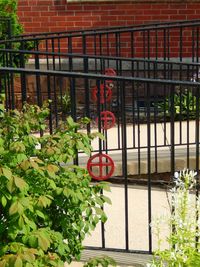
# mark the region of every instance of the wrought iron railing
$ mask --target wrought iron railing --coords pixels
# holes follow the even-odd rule
[[[41,34],[30,36],[25,36],[1,43],[4,47],[0,50],[4,67],[0,67],[0,83],[6,94],[6,108],[21,108],[24,101],[41,106],[45,100],[50,99],[50,114],[47,122],[48,130],[51,134],[59,125],[60,121],[65,120],[66,116],[71,115],[76,122],[81,117],[86,116],[92,120],[83,131],[91,132],[97,130],[105,135],[105,140],[100,139],[93,143],[94,150],[91,155],[108,154],[115,163],[115,169],[108,181],[120,181],[124,194],[124,226],[123,245],[109,246],[107,242],[107,234],[102,223],[100,233],[100,244],[96,246],[105,249],[151,253],[153,243],[150,225],[154,207],[152,203],[152,186],[156,176],[167,177],[168,183],[175,170],[184,168],[195,169],[199,178],[199,119],[200,115],[199,50],[199,31],[200,21],[180,22],[133,27],[125,27],[103,30],[92,30],[80,32],[66,33]],[[138,248],[131,243],[130,224],[130,208],[132,203],[129,198],[130,182],[137,182],[140,178],[143,182],[146,193],[146,246]],[[100,175],[107,179],[111,167],[107,162],[110,158],[106,158],[106,163],[101,168]],[[80,152],[75,163],[86,167],[89,159]],[[21,43],[20,50],[10,49],[13,42]],[[31,41],[33,45],[33,51],[25,50],[26,44]],[[90,172],[98,176],[97,163]],[[119,235],[114,230],[113,235]]]
[[[94,55],[137,57],[159,59],[166,59],[177,58],[181,60],[184,58],[190,58],[194,62],[198,62],[199,54],[199,32],[200,20],[196,20],[192,21],[184,21],[153,24],[147,25],[122,27],[103,29],[94,29],[83,31],[65,32],[38,34],[34,34],[27,36],[23,36],[19,38],[15,38],[7,43],[12,42],[21,42],[21,48],[26,47],[26,43],[32,41],[34,44],[34,50],[39,51],[73,53],[80,53]]]

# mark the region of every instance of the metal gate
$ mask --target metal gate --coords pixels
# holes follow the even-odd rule
[[[160,187],[166,188],[170,184],[174,171],[186,168],[195,169],[199,173],[199,33],[200,21],[186,21],[140,26],[70,32],[37,34],[23,36],[5,41],[0,43],[4,47],[1,51],[4,65],[0,70],[1,83],[6,95],[6,102],[7,108],[21,108],[23,101],[40,105],[47,99],[51,99],[48,127],[50,134],[67,115],[71,115],[76,122],[85,115],[92,120],[84,131],[90,132],[97,130],[105,135],[105,140],[98,139],[92,144],[94,148],[90,159],[81,152],[75,162],[83,166],[87,166],[90,173],[94,180],[107,180],[111,182],[112,194],[108,194],[114,204],[104,207],[109,217],[107,223],[99,225],[93,237],[86,240],[86,245],[93,248],[131,252],[151,253],[155,244],[150,225],[153,216],[161,211],[166,202],[162,196],[166,194]],[[17,51],[9,49],[11,43],[19,43],[21,49]],[[30,51],[24,49],[28,43],[34,48]],[[29,64],[25,61],[29,58]]]

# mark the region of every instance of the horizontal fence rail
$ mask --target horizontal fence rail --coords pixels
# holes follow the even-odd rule
[[[200,20],[195,21],[179,22],[141,26],[125,27],[110,29],[91,30],[79,32],[67,33],[59,33],[40,35],[34,35],[11,40],[4,43],[4,48],[8,48],[11,42],[14,46],[17,42],[22,50],[27,47],[31,48],[37,51],[41,50],[51,52],[80,53],[94,55],[104,55],[109,56],[153,58],[157,59],[160,58],[164,59],[177,58],[181,60],[184,58],[191,57],[193,62],[198,62],[199,54],[199,32]]]
[[[89,55],[66,53],[32,51],[8,49],[0,49],[2,56],[2,60],[3,66],[14,66],[32,68],[45,70],[76,71],[76,72],[93,73],[105,74],[106,69],[113,69],[113,76],[119,76],[153,78],[190,81],[191,80],[197,80],[200,72],[200,63],[195,63],[188,59],[183,61],[175,60],[151,59],[105,56]],[[18,60],[16,63],[16,57]],[[27,57],[29,60],[27,63]]]
[[[162,27],[162,26],[166,27],[167,26],[171,26],[189,25],[193,24],[198,23],[200,22],[200,20],[196,19],[198,20],[184,21],[173,21],[154,23],[150,23],[142,25],[138,25],[120,26],[102,27],[86,29],[82,30],[77,30],[63,31],[47,32],[37,33],[23,34],[19,36],[13,36],[13,38],[17,39],[21,38],[21,39],[29,37],[34,38],[40,37],[44,37],[56,35],[62,35],[76,33],[84,33],[101,32],[117,30],[124,30],[136,28]]]

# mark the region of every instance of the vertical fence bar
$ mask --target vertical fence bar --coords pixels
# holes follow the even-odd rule
[[[89,81],[88,79],[89,78],[85,79],[84,83],[85,93],[85,117],[86,115],[89,119],[90,117],[90,98]],[[89,64],[88,60],[89,60],[87,56],[85,56],[84,59],[84,73],[88,73]],[[87,51],[86,41],[86,36],[84,35],[82,40],[83,42],[83,54],[86,55]],[[87,132],[89,133],[91,129],[90,128],[90,124],[87,124]]]
[[[199,127],[200,107],[200,102],[199,104],[200,98],[200,91],[199,93],[200,87],[198,87],[200,86],[196,87],[196,122],[195,120],[196,125],[195,129],[196,129],[195,133],[196,139],[195,137],[196,141],[195,139],[196,145],[196,167],[197,175],[199,175],[199,143],[200,139],[199,134],[200,134]],[[199,184],[199,179],[198,182]]]
[[[152,218],[152,214],[151,199],[151,131],[150,112],[150,96],[151,98],[150,91],[150,87],[149,83],[145,84],[145,85],[147,92],[147,131],[147,162],[148,168],[147,166],[148,176],[147,174],[148,178],[148,235],[149,249],[149,253],[152,253],[152,237],[151,226],[150,226]]]
[[[21,85],[22,101],[22,106],[23,104],[27,99],[26,81],[26,76],[23,72],[21,75]],[[20,68],[23,68],[24,70],[25,66],[25,62],[24,53],[20,53]],[[24,42],[21,42],[21,49],[24,50]]]
[[[36,73],[36,89],[37,99],[37,103],[41,108],[42,103],[41,94],[41,75],[40,75]],[[36,54],[35,63],[35,69],[39,69],[38,70],[40,69],[39,56],[40,55]]]
[[[179,58],[181,62],[183,58],[183,29],[181,25],[180,27],[179,42]]]
[[[195,132],[196,150],[196,170],[197,174],[196,179],[196,197],[198,200],[199,196],[200,184],[199,167],[199,158],[200,160],[199,153],[199,148],[200,136],[199,138],[200,131],[199,127],[200,111],[200,94],[199,89],[200,91],[200,86],[199,86],[195,88],[196,90],[196,111]],[[197,234],[196,239],[196,247],[198,246],[199,242],[199,237]],[[197,208],[197,212],[196,217],[197,223],[199,220],[199,213]],[[197,224],[196,230],[198,234],[199,232],[199,226]],[[196,204],[197,206],[197,201]]]
[[[196,39],[197,37],[196,46],[196,51],[197,49],[196,54],[196,62],[199,62],[199,27],[197,27],[197,35]]]
[[[170,141],[171,153],[171,171],[172,175],[174,174],[175,170],[175,143],[174,138],[175,134],[174,119],[175,112],[174,107],[174,88],[172,84],[170,87],[170,99],[171,111],[170,128],[170,137],[171,143]]]
[[[189,133],[190,129],[189,124],[190,126],[190,115],[189,104],[190,106],[189,100],[190,102],[189,97],[189,90],[187,90],[187,100],[186,98],[187,103],[186,106],[187,104],[186,110],[187,108],[187,113],[186,117],[187,121],[186,123],[187,123],[187,147],[186,152],[187,150],[187,168],[189,168],[189,152],[190,150],[189,141],[190,143],[189,138],[190,140],[189,136],[190,137]]]
[[[97,108],[98,124],[98,131],[101,132],[101,123],[100,116],[102,108],[101,99],[101,91],[100,93],[101,87],[101,82],[102,82],[101,80],[97,80],[97,92],[98,90],[97,95]],[[105,227],[103,222],[101,222],[101,236],[102,248],[105,248]],[[102,140],[100,138],[99,141],[99,152],[101,155],[102,151],[102,147],[103,148],[102,144]],[[102,189],[101,194],[103,194],[103,190]],[[103,210],[103,207],[102,208]]]
[[[52,106],[52,102],[51,98],[52,100],[51,92],[52,94],[51,89],[51,85],[50,81],[51,77],[48,73],[47,76],[47,86],[48,100],[50,100],[49,107],[50,114],[49,115],[49,126],[50,134],[54,133],[53,132],[53,121]]]
[[[125,248],[128,252],[129,248],[129,227],[128,208],[128,184],[127,165],[127,143],[126,120],[125,99],[125,95],[126,85],[124,81],[120,83],[121,99],[121,104],[122,124],[122,164],[123,168],[122,172],[124,180],[124,185],[125,205]]]

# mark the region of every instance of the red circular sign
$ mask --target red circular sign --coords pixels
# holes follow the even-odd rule
[[[112,76],[116,76],[117,75],[114,69],[112,68],[106,68],[105,71],[105,75]]]
[[[113,127],[115,123],[116,119],[115,120],[115,116],[112,112],[108,111],[103,111],[100,113],[101,127],[102,129],[107,130]],[[98,119],[97,117],[96,122],[98,125]]]
[[[87,165],[87,169],[91,177],[96,180],[105,180],[109,179],[112,175],[114,171],[114,163],[111,157],[110,157],[106,154],[99,153],[94,155],[88,160]],[[93,169],[95,167],[96,167],[96,171],[95,173]]]
[[[100,96],[100,104],[105,104],[103,103],[108,102],[110,101],[112,96],[112,92],[111,88],[107,85],[101,84],[100,87],[100,92],[99,90]],[[98,88],[97,86],[92,89],[92,100],[95,102],[97,102],[98,94]]]

